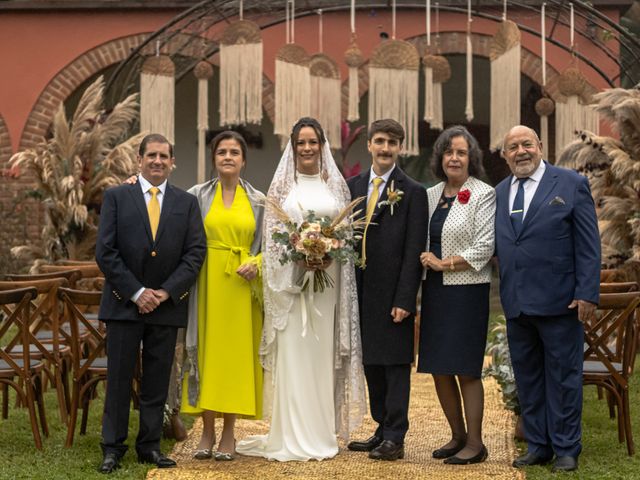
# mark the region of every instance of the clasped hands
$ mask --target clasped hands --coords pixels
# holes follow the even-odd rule
[[[156,309],[160,304],[169,298],[169,294],[163,289],[156,290],[148,288],[145,288],[141,295],[140,295],[136,301],[138,308],[140,314],[145,314],[150,313]]]
[[[432,252],[422,252],[420,255],[420,260],[423,266],[424,267],[436,271],[443,271],[448,269],[449,264],[435,256]]]
[[[247,281],[253,280],[257,276],[258,270],[258,266],[253,263],[246,263],[239,266],[236,271],[237,274]]]

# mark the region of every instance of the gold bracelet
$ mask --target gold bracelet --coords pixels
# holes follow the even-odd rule
[[[455,271],[455,269],[453,257],[450,257],[450,271]]]

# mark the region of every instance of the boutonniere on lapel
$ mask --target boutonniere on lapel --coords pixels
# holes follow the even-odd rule
[[[392,180],[389,187],[387,189],[387,200],[379,202],[377,206],[380,208],[381,206],[388,205],[390,208],[390,214],[393,215],[394,213],[394,207],[397,206],[402,199],[404,192],[399,189],[395,190],[395,182],[396,181]]]
[[[468,203],[470,198],[471,194],[470,190],[466,189],[459,191],[457,195],[458,202],[463,205]]]

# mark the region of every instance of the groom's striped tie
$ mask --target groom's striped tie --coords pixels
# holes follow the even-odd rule
[[[530,178],[527,177],[518,179],[518,187],[517,192],[515,197],[510,215],[511,220],[516,236],[519,235],[522,228],[524,213],[524,184]]]

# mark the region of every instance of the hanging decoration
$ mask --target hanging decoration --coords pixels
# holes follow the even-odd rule
[[[591,105],[592,101],[589,84],[584,76],[577,67],[577,62],[575,57],[574,30],[574,15],[573,4],[570,4],[570,38],[573,65],[567,68],[559,77],[558,88],[561,95],[566,98],[557,100],[556,107],[556,133],[555,152],[560,152],[576,138],[576,132],[586,130],[595,134],[599,135],[599,116],[595,108]]]
[[[507,19],[506,14],[506,0],[504,6],[503,20],[492,40],[490,50],[491,75],[490,118],[490,148],[492,152],[501,148],[504,136],[512,126],[520,124],[520,105],[521,99],[520,76],[521,60],[520,31],[515,23]]]
[[[172,61],[168,56],[159,54],[159,42],[156,46],[156,55],[146,59],[142,65],[140,79],[140,130],[149,132],[162,134],[173,144],[175,140],[174,115],[175,107],[175,67]]]
[[[243,4],[240,0],[239,20],[234,22],[225,29],[220,40],[220,124],[224,126],[231,125],[260,124],[262,120],[262,84],[263,46],[259,26],[253,22],[243,19]]]
[[[208,82],[213,76],[213,68],[211,64],[203,60],[198,63],[194,69],[194,74],[198,81],[198,96],[197,119],[198,143],[197,174],[197,183],[203,183],[205,180],[206,152],[206,132],[209,128],[208,107]]]
[[[341,148],[341,84],[339,68],[335,61],[323,53],[323,42],[322,11],[318,9],[319,19],[319,47],[320,53],[311,56],[310,63],[311,97],[311,116],[317,119],[324,128],[329,144],[334,148]]]
[[[280,136],[283,147],[289,135],[292,127],[300,117],[309,116],[311,111],[311,102],[310,57],[302,46],[295,44],[295,34],[294,25],[295,7],[292,1],[288,0],[286,5],[287,9],[286,33],[287,43],[277,51],[275,63],[275,118],[274,133]]]
[[[420,63],[420,56],[414,45],[408,42],[395,39],[395,0],[392,5],[392,39],[381,42],[373,52],[369,64],[369,97],[368,118],[370,122],[384,118],[394,118],[404,127],[406,136],[401,154],[406,156],[419,154],[418,135],[418,71]]]
[[[555,111],[555,105],[552,99],[548,95],[546,89],[547,80],[546,75],[546,3],[543,3],[541,7],[541,38],[542,72],[542,91],[543,97],[538,100],[535,105],[535,109],[540,118],[540,137],[543,148],[543,158],[549,159],[549,146],[548,123],[548,117]]]
[[[425,93],[424,120],[430,124],[430,128],[440,130],[444,129],[443,115],[442,84],[449,80],[451,76],[451,69],[448,61],[445,57],[438,54],[431,54],[431,36],[430,19],[431,1],[427,0],[426,5],[426,31],[427,47],[426,52],[422,59],[424,67],[425,81]],[[436,27],[437,31],[436,40],[436,47],[439,51],[439,21],[438,4],[436,4]]]
[[[348,108],[347,121],[352,122],[359,120],[359,68],[364,62],[364,57],[356,42],[355,17],[355,0],[351,0],[351,38],[349,47],[345,53],[344,59],[349,68],[349,83]]]
[[[473,50],[471,36],[471,26],[472,22],[471,7],[471,0],[468,0],[467,5],[467,24],[466,47],[466,96],[465,115],[467,122],[471,122],[474,118],[473,97]]]

